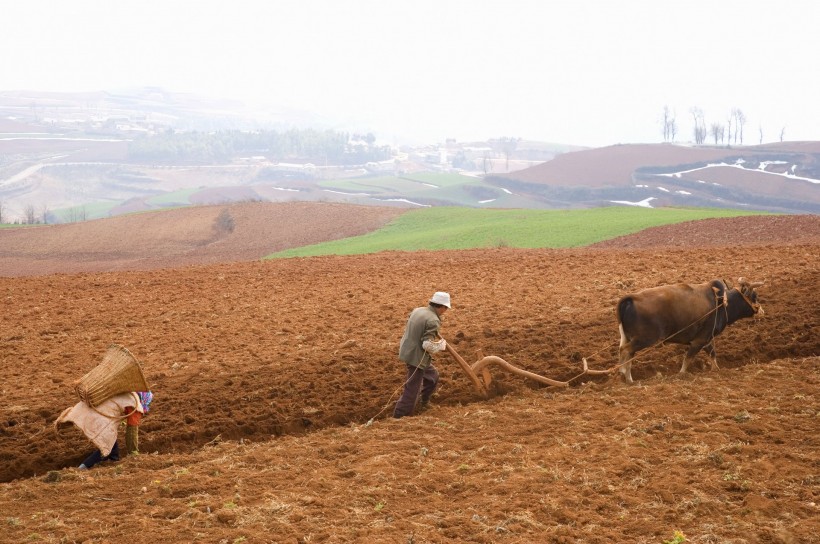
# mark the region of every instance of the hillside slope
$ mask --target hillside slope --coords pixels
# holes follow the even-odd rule
[[[148,119],[181,122],[188,130],[206,123],[207,129],[236,127],[237,118],[213,118],[221,107],[208,107],[192,98],[149,88],[135,96],[95,94],[73,96],[39,95],[36,103],[57,107],[74,120],[85,119],[76,126],[55,126],[30,117],[27,123],[7,119],[0,124],[0,154],[7,158],[0,166],[0,214],[5,222],[69,222],[79,218],[96,218],[164,207],[258,200],[273,201],[329,201],[362,205],[412,207],[423,205],[547,209],[585,208],[612,204],[643,207],[688,206],[738,208],[787,213],[820,213],[820,141],[781,142],[753,145],[626,144],[562,152],[565,146],[525,141],[507,157],[495,141],[423,146],[397,150],[386,160],[387,151],[375,162],[350,153],[336,164],[329,163],[327,153],[308,155],[276,153],[264,146],[229,150],[217,145],[215,153],[176,153],[178,143],[159,140],[160,162],[133,152],[131,124],[148,133],[165,132]],[[17,112],[28,109],[35,95],[0,93],[0,111]],[[99,114],[131,115],[130,123],[100,122]],[[445,172],[461,181],[411,179]],[[506,174],[516,162],[535,165]]]
[[[22,228],[0,229],[0,276],[10,277],[67,273],[142,270],[257,260],[275,251],[354,236],[379,229],[407,209],[400,208],[315,202],[255,203],[192,207],[145,213],[137,213],[78,223]],[[731,219],[713,219],[659,227],[599,243],[592,247],[613,248],[672,246],[683,247],[745,246],[772,243],[812,243],[820,239],[820,215],[781,215],[777,216],[748,216]]]
[[[106,219],[67,224],[24,228],[0,229],[0,276],[21,276],[57,273],[94,272],[121,270],[139,270],[227,262],[253,261],[275,251],[361,234],[378,229],[406,210],[397,208],[310,202],[276,203],[252,202],[223,205],[188,207],[157,212],[129,214]]]
[[[563,154],[550,161],[508,175],[487,177],[491,181],[513,192],[526,194],[559,207],[598,206],[613,203],[648,206],[703,206],[744,208],[791,213],[820,213],[820,142],[788,142],[735,148],[719,147],[697,147],[666,144],[640,144],[618,145]]]
[[[820,215],[780,215],[778,216],[748,216],[732,218],[715,218],[654,227],[629,235],[615,238],[594,244],[589,247],[604,248],[654,248],[690,247],[711,248],[729,246],[764,245],[771,244],[775,245],[813,243],[820,243]]]

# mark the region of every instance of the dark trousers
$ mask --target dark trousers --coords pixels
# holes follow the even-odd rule
[[[395,407],[393,417],[398,418],[413,414],[420,392],[422,403],[428,402],[436,387],[439,379],[439,374],[436,368],[431,364],[425,369],[421,369],[411,365],[407,365],[407,376],[402,395],[397,402]]]
[[[91,469],[90,468],[100,462],[108,460],[113,461],[118,461],[120,458],[119,451],[118,442],[115,442],[110,453],[107,457],[103,457],[100,450],[96,450],[85,459],[82,464],[87,468]]]

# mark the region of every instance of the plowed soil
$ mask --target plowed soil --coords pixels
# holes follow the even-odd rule
[[[365,256],[302,258],[261,262],[231,254],[215,264],[198,264],[187,257],[171,267],[172,250],[150,265],[153,256],[132,251],[126,263],[90,250],[87,260],[99,268],[81,269],[64,238],[64,271],[52,254],[47,274],[22,257],[0,277],[0,392],[0,542],[333,542],[664,543],[680,530],[691,543],[804,543],[820,541],[820,323],[820,217],[786,216],[698,222],[645,232],[601,247],[569,250],[496,249],[454,252],[386,252]],[[578,377],[585,357],[594,370],[614,366],[619,338],[614,310],[619,297],[649,286],[742,277],[766,284],[757,290],[766,315],[737,322],[715,340],[720,370],[710,371],[696,364],[687,375],[678,374],[683,347],[671,344],[644,351],[632,366],[636,385],[626,385],[616,374]],[[81,472],[75,468],[92,448],[74,427],[56,430],[52,424],[62,410],[78,401],[72,384],[97,364],[110,343],[126,345],[140,360],[156,398],[140,432],[141,454]],[[405,376],[396,354],[407,314],[438,289],[451,292],[454,308],[444,316],[442,334],[468,362],[476,361],[478,350],[540,375],[570,382],[569,387],[551,387],[493,367],[490,397],[479,395],[455,361],[440,355],[436,362],[443,378],[432,409],[397,421],[389,417]],[[331,231],[341,237],[350,223],[339,222]],[[315,207],[305,206],[313,221],[322,221]],[[263,245],[268,248],[276,234],[268,229]],[[282,238],[301,235],[278,226]]]
[[[406,210],[400,208],[300,202],[286,203],[250,202],[234,204],[180,208],[157,212],[136,213],[86,222],[0,230],[0,276],[24,276],[60,273],[141,270],[228,262],[255,261],[273,252],[366,233],[378,229]]]

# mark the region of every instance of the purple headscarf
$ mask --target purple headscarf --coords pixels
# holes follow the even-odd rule
[[[150,405],[153,399],[153,394],[150,391],[146,392],[137,392],[141,404],[143,408],[143,411],[146,415],[149,411]]]

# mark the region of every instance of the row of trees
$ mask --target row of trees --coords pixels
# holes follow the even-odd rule
[[[30,225],[37,224],[47,224],[50,217],[50,211],[47,205],[44,204],[40,209],[36,208],[33,204],[26,205],[23,210],[22,216],[12,220],[9,216],[4,202],[0,199],[0,224],[12,223],[17,224],[26,224]]]
[[[283,132],[271,131],[245,132],[241,131],[193,132],[169,132],[144,137],[129,143],[128,157],[132,161],[206,163],[223,162],[239,156],[249,156],[260,155],[272,160],[280,161],[284,160],[305,161],[316,163],[350,164],[384,160],[392,156],[388,146],[375,146],[375,137],[371,134],[361,135],[329,130],[321,131],[313,129],[291,129]]]
[[[51,211],[47,204],[42,204],[39,208],[32,204],[28,204],[24,206],[21,216],[13,218],[8,214],[6,206],[2,199],[0,199],[0,224],[17,224],[30,225],[54,223],[61,221]],[[88,220],[88,213],[85,206],[81,205],[69,209],[61,220],[65,222],[78,222]]]
[[[693,121],[693,136],[695,144],[704,144],[710,136],[715,144],[738,144],[743,145],[744,139],[744,130],[748,119],[740,108],[732,108],[727,117],[725,124],[720,122],[712,122],[707,125],[703,111],[700,107],[692,107],[689,111]],[[675,142],[678,132],[678,125],[675,112],[665,105],[661,121],[663,138],[664,142]],[[763,144],[763,128],[758,126],[759,143]],[[780,141],[783,141],[785,134],[785,125],[780,132]]]

